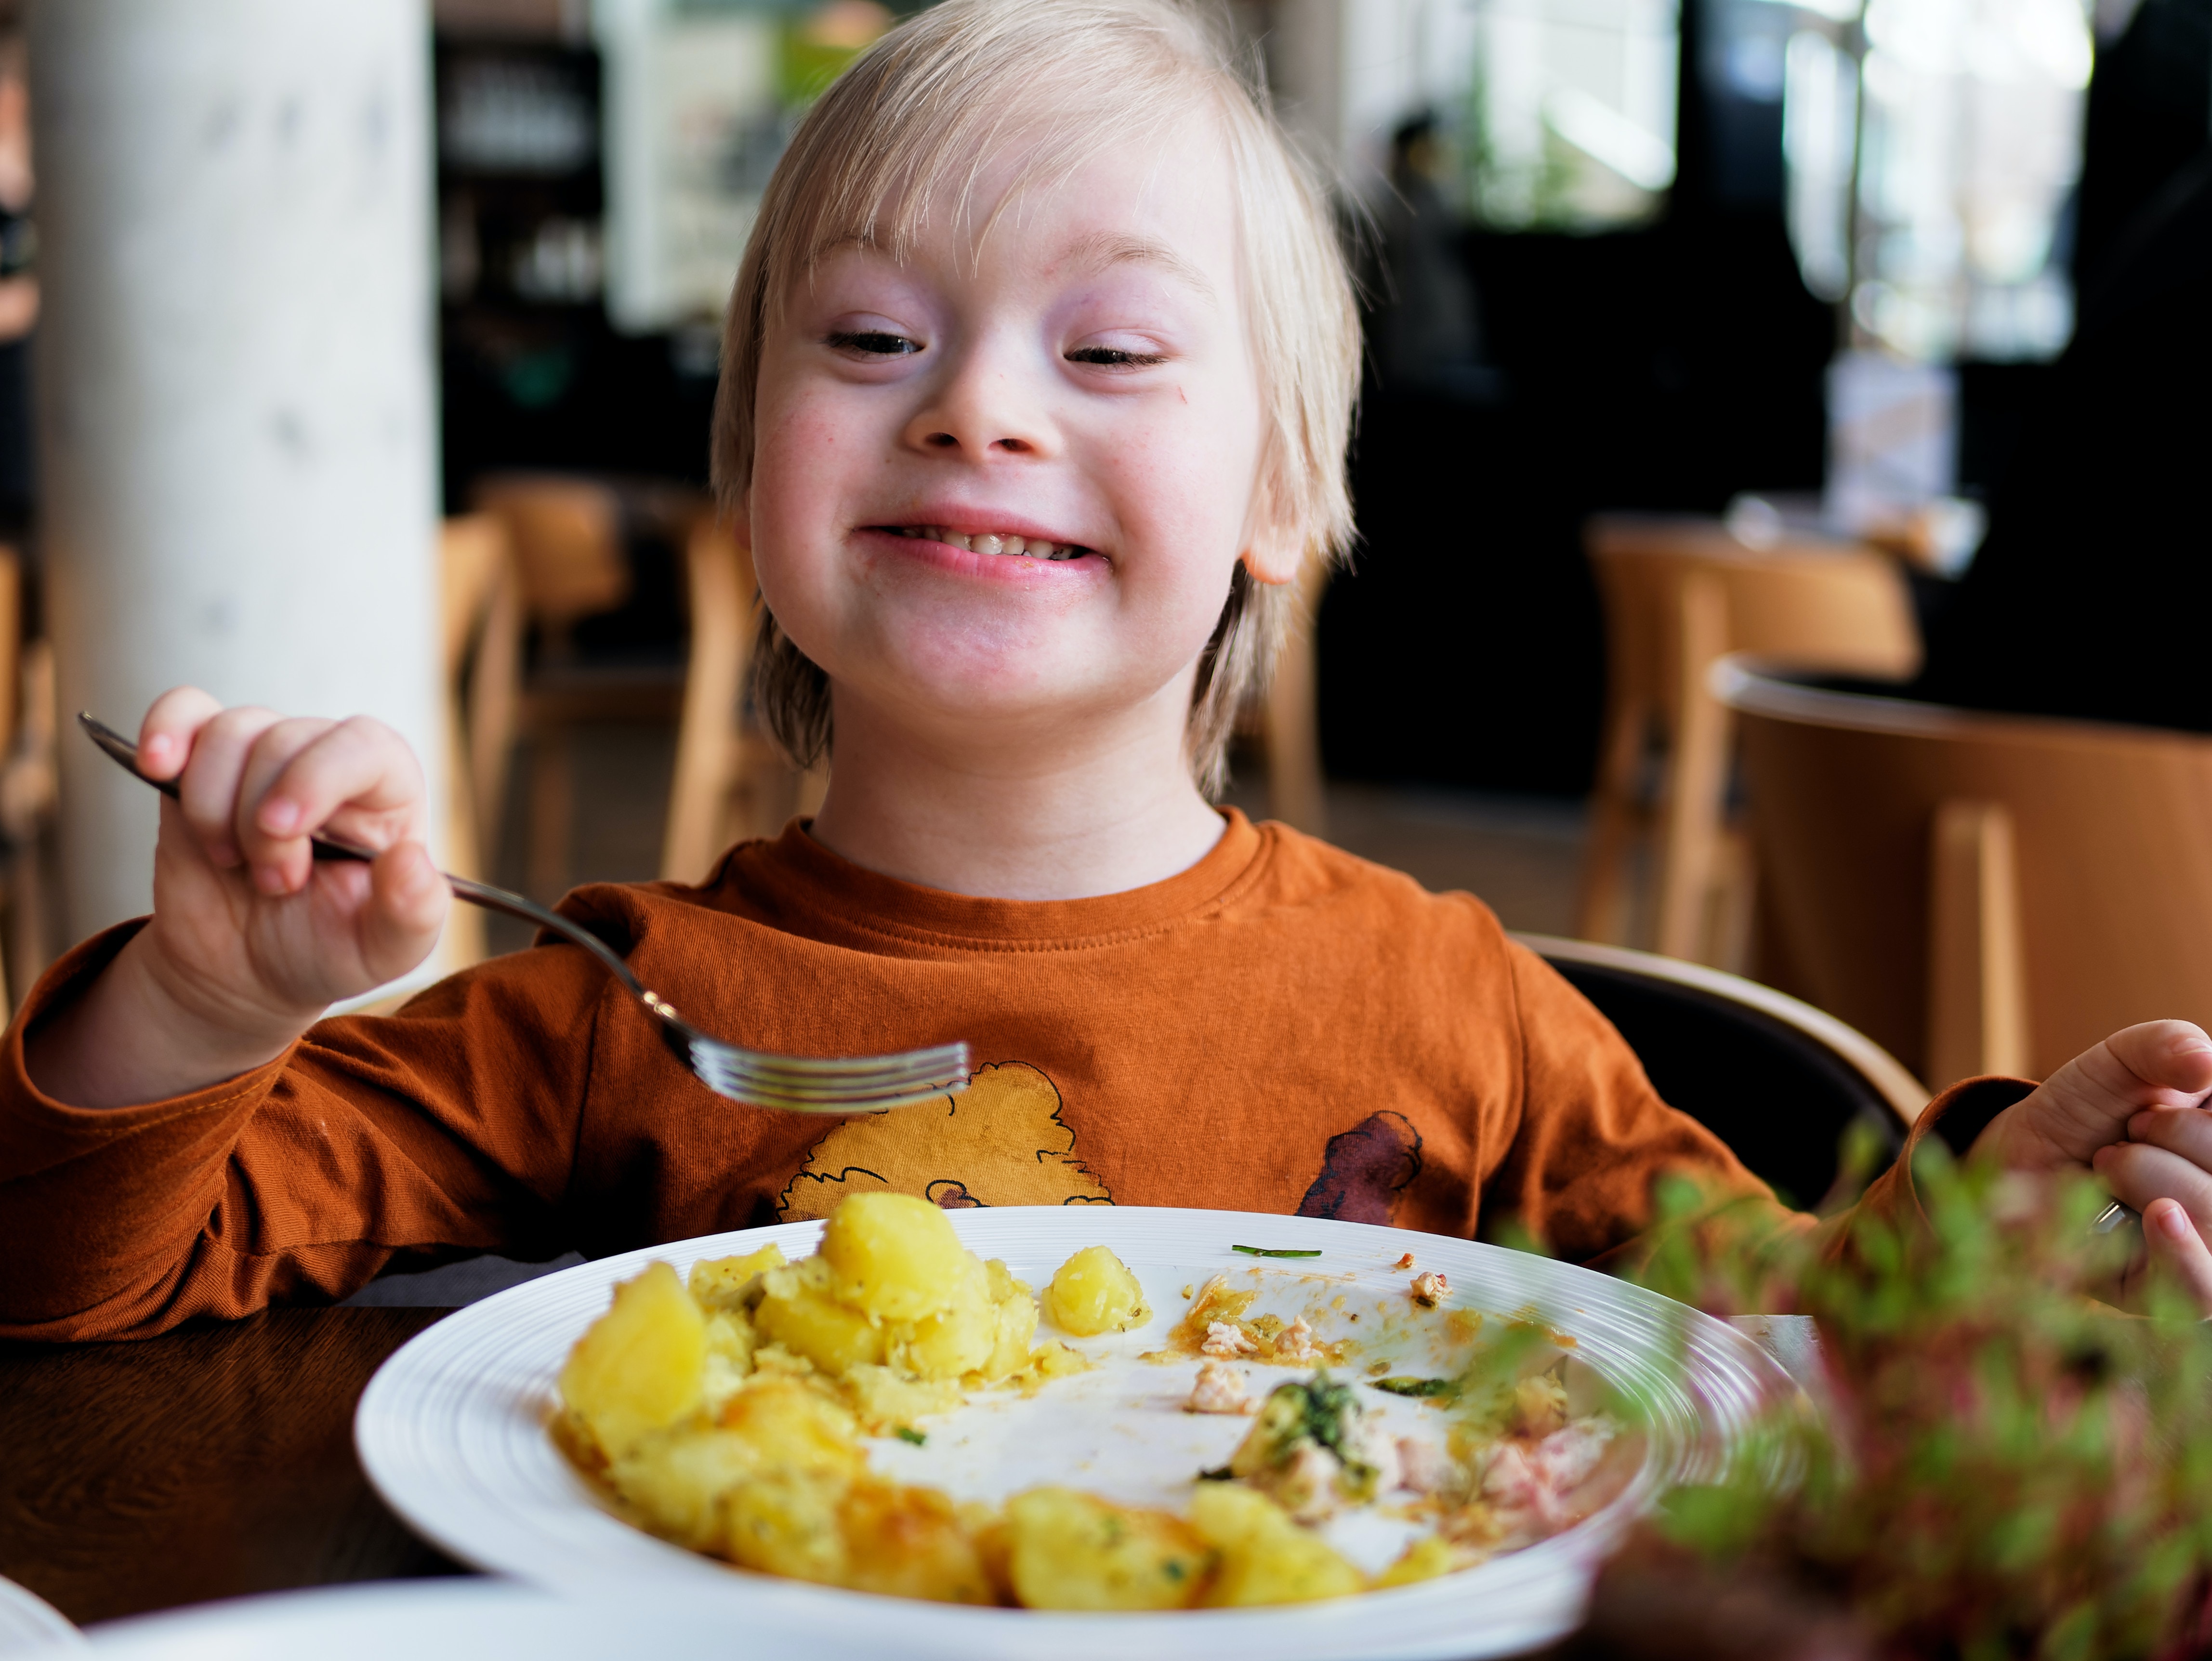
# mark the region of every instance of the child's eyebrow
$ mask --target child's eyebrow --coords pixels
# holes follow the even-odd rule
[[[1098,271],[1125,263],[1146,264],[1162,270],[1209,300],[1214,296],[1212,284],[1195,266],[1164,244],[1138,236],[1102,231],[1079,239],[1066,252],[1067,262]]]

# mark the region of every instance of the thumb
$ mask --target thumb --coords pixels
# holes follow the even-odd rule
[[[371,894],[359,918],[359,944],[364,966],[378,983],[394,979],[419,965],[434,948],[452,904],[451,890],[420,843],[403,842],[383,851],[370,866]]]

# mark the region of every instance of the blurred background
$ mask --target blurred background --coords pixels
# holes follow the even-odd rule
[[[1333,175],[1365,292],[1370,361],[1353,466],[1361,543],[1349,569],[1309,586],[1311,625],[1240,739],[1231,800],[1492,904],[1510,927],[1660,950],[1818,994],[1926,1069],[1943,896],[1918,807],[1893,955],[1869,970],[1913,989],[1895,1020],[1820,969],[1788,850],[1758,796],[1758,747],[1711,666],[1748,650],[1826,696],[1972,709],[2199,731],[2185,632],[2147,648],[2127,618],[2181,629],[2204,564],[2203,333],[2211,0],[1241,0],[1229,9],[1288,125]],[[781,766],[744,708],[751,574],[704,495],[722,309],[763,186],[811,100],[908,6],[846,0],[38,0],[0,11],[0,526],[9,542],[3,895],[11,995],[70,940],[142,905],[150,808],[57,724],[58,709],[132,721],[153,690],[191,677],[230,697],[394,719],[434,759],[447,863],[550,899],[581,880],[701,876],[732,836],[770,832],[823,788]],[[522,943],[520,930],[468,919],[441,966]],[[260,644],[288,624],[307,645],[281,662]]]

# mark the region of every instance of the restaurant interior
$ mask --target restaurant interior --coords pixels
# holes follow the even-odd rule
[[[1364,337],[1349,473],[1357,537],[1338,569],[1308,562],[1274,677],[1237,711],[1222,803],[1484,905],[1620,1031],[1653,1087],[1790,1206],[1838,1219],[1912,1141],[1919,1237],[1721,1261],[1694,1214],[1611,1293],[1527,1238],[1419,1238],[1500,1332],[1542,1329],[1557,1366],[1658,1378],[1637,1474],[1533,1536],[1454,1536],[1475,1598],[1364,1570],[1378,1612],[994,1617],[734,1572],[655,1539],[577,1568],[622,1504],[550,1488],[490,1402],[538,1400],[619,1276],[568,1244],[537,1262],[453,1243],[353,1290],[122,1342],[49,1342],[0,1307],[0,1653],[194,1654],[1116,1654],[1251,1642],[1290,1656],[2176,1656],[2212,1653],[2212,1353],[2144,1262],[2142,1208],[1946,1158],[1923,1111],[1962,1080],[2059,1080],[2134,1022],[2212,1018],[2212,716],[2197,599],[2212,600],[2212,0],[1226,0],[1218,23],[1330,192]],[[537,916],[583,884],[692,884],[824,802],[831,762],[797,765],[764,710],[754,560],[708,479],[726,308],[769,179],[808,109],[927,0],[17,0],[0,4],[0,985],[16,1012],[85,940],[152,909],[155,799],[79,730],[84,710],[130,736],[162,690],[390,724],[424,760],[437,867],[522,897],[502,910],[456,905],[429,959],[346,1007],[386,1015],[446,977],[547,939]],[[0,1093],[0,1256],[22,1249],[9,1215],[106,1132],[10,1129]],[[1016,1214],[954,1185],[963,1238],[1012,1240]],[[2194,1165],[2172,1196],[2212,1232],[2212,1184]],[[1506,1259],[1534,1264],[1525,1295],[1469,1292]],[[1495,1452],[1457,1514],[1502,1505]],[[1460,1378],[1393,1411],[1460,1412]],[[1231,1314],[1202,1337],[1260,1353]],[[175,1208],[143,1183],[114,1203]]]

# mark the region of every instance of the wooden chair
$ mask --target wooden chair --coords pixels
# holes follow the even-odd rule
[[[1329,574],[1317,562],[1309,561],[1297,582],[1297,601],[1290,629],[1265,693],[1255,712],[1256,735],[1267,763],[1269,816],[1316,837],[1328,836],[1327,791],[1319,745],[1316,664],[1314,632]]]
[[[704,496],[693,490],[619,490],[605,480],[556,474],[516,473],[487,476],[471,492],[475,508],[502,522],[510,540],[525,617],[537,641],[536,658],[522,681],[515,728],[527,745],[527,822],[524,887],[539,898],[550,899],[568,885],[574,803],[573,739],[578,725],[601,721],[674,721],[680,701],[680,681],[671,669],[580,666],[574,650],[573,630],[583,618],[617,608],[629,598],[633,581],[625,536],[632,520],[654,526],[684,517]]]
[[[1632,854],[1657,830],[1654,940],[1662,954],[1716,963],[1734,956],[1747,921],[1748,879],[1739,841],[1728,835],[1725,804],[1732,753],[1728,714],[1707,688],[1710,666],[1731,650],[1821,670],[1892,678],[1913,673],[1922,651],[1907,586],[1890,557],[1856,545],[1799,538],[1753,551],[1714,520],[1599,518],[1586,538],[1606,613],[1608,660],[1607,699],[1578,912],[1578,933],[1591,940],[1620,943],[1626,934],[1625,876]],[[1654,742],[1659,757],[1655,779],[1647,784]]]
[[[1776,990],[1703,965],[1595,943],[1520,934],[1515,937],[1546,958],[1620,1030],[1662,1097],[1720,1136],[1751,1170],[1802,1206],[1829,1198],[1838,1177],[1838,1148],[1848,1128],[1864,1125],[1892,1153],[1899,1148],[1929,1098],[1929,1091],[1880,1045],[1832,1016]]]
[[[1985,1072],[2042,1076],[2123,1025],[2163,1016],[2212,1023],[2212,738],[2168,731],[1977,713],[1808,687],[1733,658],[1717,670],[1716,684],[1739,726],[1760,885],[1760,977],[1832,1012],[1911,1062],[1936,1086]]]
[[[0,958],[0,1004],[12,1011],[49,964],[53,952],[47,873],[58,798],[58,693],[52,649],[48,641],[23,641],[22,572],[20,559],[12,550],[0,549],[0,734],[5,737],[0,752],[0,910],[4,911],[4,958]]]
[[[445,520],[441,536],[441,660],[444,674],[449,868],[459,875],[488,879],[496,862],[507,779],[518,723],[524,620],[520,587],[506,523],[494,514],[477,513]],[[455,907],[441,948],[440,968],[447,972],[480,960],[487,952],[483,914],[473,907]]]
[[[682,711],[660,870],[665,879],[695,883],[703,878],[721,852],[736,839],[775,834],[791,815],[811,813],[818,806],[828,782],[826,767],[802,774],[790,767],[771,741],[746,719],[744,703],[750,671],[758,600],[751,560],[724,521],[702,511],[684,539],[690,635]]]

